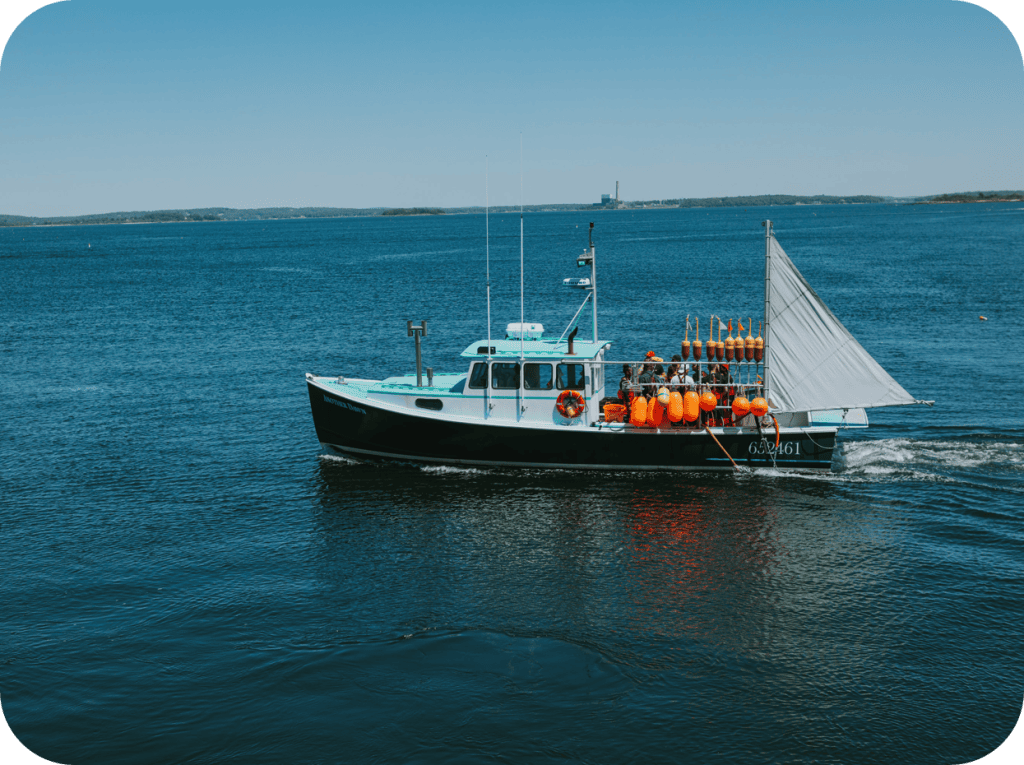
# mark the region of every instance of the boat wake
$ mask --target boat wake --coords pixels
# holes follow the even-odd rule
[[[435,474],[472,475],[483,474],[489,471],[481,469],[455,466],[439,465],[419,465],[418,468],[422,473]]]
[[[483,474],[489,471],[485,469],[444,465],[431,465],[401,461],[363,461],[341,455],[327,454],[319,454],[318,458],[325,462],[356,467],[382,468],[386,467],[392,469],[397,467],[413,471],[436,475],[453,475],[458,476]]]
[[[347,457],[339,455],[323,454],[319,454],[318,457],[322,461],[356,466],[366,464],[357,460],[351,459]]]
[[[950,441],[930,441],[905,438],[848,443],[842,450],[843,470],[866,473],[888,472],[904,468],[921,467],[967,469],[995,467],[1024,470],[1024,444],[1008,442]]]
[[[839,456],[836,476],[841,478],[873,480],[884,479],[947,482],[970,482],[983,478],[1018,478],[1024,471],[1024,443],[1001,441],[969,440],[929,440],[905,438],[847,443]]]

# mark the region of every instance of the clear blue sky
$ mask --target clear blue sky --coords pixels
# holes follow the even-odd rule
[[[527,204],[596,201],[619,181],[624,200],[773,193],[917,195],[950,191],[1024,188],[1024,67],[1017,43],[1004,25],[986,9],[952,0],[732,2],[392,3],[179,1],[159,3],[71,0],[37,10],[12,34],[0,64],[0,213],[37,216],[188,207],[483,205],[485,156],[489,156],[491,204],[518,204],[520,132],[524,149],[524,199]]]

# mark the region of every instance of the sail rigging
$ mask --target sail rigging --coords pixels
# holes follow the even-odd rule
[[[769,401],[776,411],[803,411],[862,408],[926,403],[916,399],[879,365],[835,316],[800,273],[773,236],[769,234],[770,279],[768,285],[766,333],[771,328],[770,342],[766,349],[766,368],[770,368]]]

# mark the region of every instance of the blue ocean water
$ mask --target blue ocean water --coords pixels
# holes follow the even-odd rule
[[[594,220],[600,284],[600,333],[624,356],[677,349],[686,316],[759,317],[763,308],[763,218],[772,217],[779,242],[833,311],[905,388],[936,406],[871,411],[868,432],[846,432],[831,475],[589,473],[370,466],[319,455],[302,373],[380,376],[412,371],[414,354],[405,321],[429,319],[424,361],[438,372],[463,370],[460,351],[485,335],[483,216],[0,229],[0,498],[0,697],[11,728],[34,752],[58,762],[613,762],[960,763],[982,756],[1002,742],[1017,720],[1024,691],[1024,418],[1018,400],[1024,373],[1024,207],[1009,204],[892,205],[545,213],[525,216],[526,318],[560,332],[583,297],[562,288]],[[494,215],[490,221],[494,333],[519,317],[519,215]]]

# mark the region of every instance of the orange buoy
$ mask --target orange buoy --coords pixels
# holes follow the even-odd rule
[[[670,393],[667,387],[662,387],[658,388],[657,395],[657,400],[663,407],[667,407],[670,397]]]
[[[647,417],[646,422],[648,426],[655,427],[659,427],[663,421],[664,413],[664,406],[655,398],[648,403],[647,412]]]
[[[683,395],[675,390],[669,393],[669,403],[667,409],[667,413],[668,419],[672,422],[678,422],[683,419]]]
[[[647,412],[647,404],[646,399],[642,396],[637,396],[632,402],[630,414],[630,424],[637,426],[641,426],[646,424]]]
[[[757,417],[761,417],[768,413],[768,405],[766,400],[762,397],[757,397],[750,402],[750,412]]]
[[[759,363],[762,361],[764,353],[764,342],[761,336],[761,322],[759,322],[759,336],[755,339],[754,350],[754,360]]]
[[[737,419],[741,418],[749,413],[751,404],[744,396],[737,396],[732,403],[732,411]]]
[[[712,412],[718,404],[718,400],[715,394],[710,391],[705,391],[700,396],[699,405],[702,410],[706,412]]]
[[[696,333],[695,331],[696,338],[693,344],[693,353],[694,359],[700,361],[702,354],[702,343],[699,337],[699,317],[696,320]]]
[[[716,342],[716,359],[723,362],[725,345],[721,339],[721,333],[722,323],[720,317],[716,317],[718,321],[718,339]]]
[[[690,342],[688,338],[689,326],[689,314],[686,321],[686,336],[681,345],[681,352],[682,360],[685,361],[689,359],[690,351]]]
[[[695,422],[699,417],[699,397],[697,393],[693,391],[688,391],[683,396],[683,419],[687,422]]]
[[[748,321],[748,336],[744,339],[745,353],[744,353],[746,361],[752,361],[754,357],[754,350],[755,340],[752,335],[752,317]]]
[[[709,321],[710,324],[709,329],[709,339],[706,345],[706,357],[709,362],[715,360],[716,348],[716,344],[713,339],[713,323],[714,317],[713,315]]]
[[[733,327],[732,322],[730,318],[728,326],[728,334],[725,342],[724,353],[725,360],[732,361],[734,357],[734,352],[735,342],[732,336]]]

